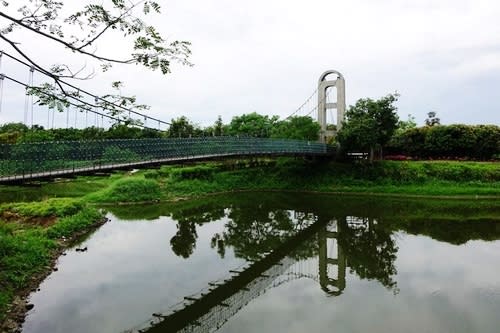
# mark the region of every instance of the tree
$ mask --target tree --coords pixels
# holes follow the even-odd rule
[[[214,124],[213,129],[213,135],[216,136],[222,136],[224,131],[224,125],[221,117],[220,114]]]
[[[440,118],[437,118],[436,116],[436,112],[432,111],[427,113],[428,118],[425,121],[425,125],[431,127],[436,125],[440,125]]]
[[[410,114],[408,114],[408,118],[406,121],[402,120],[397,121],[397,125],[396,134],[399,134],[404,132],[410,129],[416,128],[417,126],[417,124],[415,120],[415,117]]]
[[[195,133],[195,126],[189,121],[187,117],[183,116],[180,117],[176,119],[171,119],[171,124],[169,128],[169,136],[172,137],[189,137],[194,135]]]
[[[359,99],[354,106],[350,106],[349,110],[346,113],[346,121],[338,134],[338,140],[343,150],[346,151],[369,152],[370,161],[373,161],[374,152],[376,147],[380,150],[381,156],[384,147],[389,141],[396,130],[398,121],[397,108],[394,104],[398,99],[399,95],[395,92],[377,100],[373,100],[369,98],[363,99]]]
[[[311,117],[307,116],[294,116],[285,120],[277,122],[275,126],[272,130],[271,137],[276,138],[296,139],[301,140],[305,140],[316,141],[319,136],[320,127],[319,123],[315,122]]]
[[[240,116],[233,117],[228,127],[229,135],[243,135],[259,137],[270,137],[273,128],[276,124],[279,118],[278,116],[274,116],[270,117],[266,115],[261,115],[255,112],[248,114],[244,114]]]
[[[94,70],[88,71],[86,67],[74,68],[64,63],[58,63],[48,67],[42,66],[37,58],[38,53],[28,53],[13,33],[17,30],[28,32],[53,44],[84,56],[89,60],[96,60],[102,71],[107,71],[113,64],[137,64],[152,70],[159,70],[164,74],[170,73],[171,62],[176,61],[189,66],[190,43],[185,41],[166,41],[154,26],[148,24],[143,18],[153,13],[160,13],[160,6],[156,1],[146,0],[108,0],[104,1],[92,0],[85,1],[84,5],[54,0],[2,0],[0,4],[2,8],[0,15],[8,24],[0,29],[0,39],[12,47],[23,60],[52,79],[54,83],[45,83],[29,91],[39,97],[39,103],[61,111],[68,106],[68,98],[78,98],[80,92],[69,90],[63,79],[89,79],[94,77]],[[131,53],[122,58],[100,53],[98,46],[104,35],[114,34],[131,41]],[[135,97],[126,97],[118,95],[105,95],[120,106],[143,108],[145,106],[135,104]],[[106,101],[97,103],[99,107],[115,115],[121,111]],[[70,7],[77,7],[81,8],[73,12]],[[113,83],[116,89],[122,82]]]

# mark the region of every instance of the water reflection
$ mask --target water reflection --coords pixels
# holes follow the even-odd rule
[[[499,260],[500,242],[482,242],[500,239],[500,211],[498,202],[478,202],[369,199],[287,193],[250,193],[208,197],[199,200],[158,205],[109,207],[111,220],[84,241],[89,250],[84,253],[70,251],[60,259],[58,269],[41,286],[41,290],[30,297],[35,306],[24,327],[24,333],[55,333],[122,332],[156,314],[140,327],[155,332],[191,331],[206,332],[218,329],[222,332],[275,331],[278,327],[260,330],[252,326],[242,330],[241,317],[256,325],[269,312],[271,321],[277,320],[279,305],[296,306],[298,311],[315,320],[283,312],[284,321],[302,325],[297,331],[329,331],[331,317],[343,309],[338,323],[345,325],[341,331],[367,331],[371,326],[354,329],[364,315],[367,322],[380,320],[367,315],[392,304],[401,305],[390,310],[400,316],[422,310],[417,301],[427,296],[421,292],[441,285],[450,286],[446,295],[460,295],[463,291],[478,288],[500,292],[497,266],[490,264]],[[500,323],[490,312],[500,312],[500,297],[488,298],[487,308],[482,298],[469,291],[476,303],[474,307],[467,307],[471,317],[489,327]],[[445,297],[437,308],[453,313],[453,307],[445,305]],[[428,326],[419,331],[447,331],[438,326]],[[447,258],[459,258],[454,266],[448,266]],[[357,311],[366,304],[370,304],[370,311]],[[388,313],[379,313],[382,319],[388,317]],[[481,240],[481,247],[470,240]],[[474,272],[474,278],[463,278]],[[158,325],[151,328],[150,320]],[[404,331],[399,327],[391,331]]]
[[[213,203],[204,205],[204,209],[182,209],[183,213],[191,212],[190,219],[178,222],[178,234],[172,238],[172,251],[184,257],[192,253],[196,240],[196,224],[202,224],[215,217],[227,219],[223,232],[214,234],[211,240],[211,247],[223,258],[227,249],[231,248],[237,256],[254,263],[219,284],[212,284],[171,313],[158,314],[145,330],[149,332],[210,332],[219,328],[253,299],[272,289],[297,279],[307,278],[316,282],[326,296],[340,296],[348,286],[346,282],[346,270],[360,279],[375,280],[396,295],[399,291],[396,279],[397,271],[395,263],[398,249],[394,232],[402,229],[409,233],[423,233],[458,245],[470,239],[500,239],[498,221],[491,219],[455,220],[451,219],[430,223],[421,220],[419,215],[405,215],[400,211],[396,220],[390,214],[377,217],[346,215],[350,207],[330,209],[308,203],[304,206],[294,202],[295,211],[287,209],[288,205],[280,201],[262,203],[257,206],[246,201],[229,206],[226,210]],[[175,248],[173,239],[184,232],[187,240],[185,249]],[[206,211],[207,207],[212,207],[214,212]],[[442,232],[451,229],[455,232]],[[185,243],[174,243],[178,246]]]

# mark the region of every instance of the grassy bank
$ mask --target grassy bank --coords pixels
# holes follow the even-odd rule
[[[300,160],[283,160],[272,166],[248,169],[228,170],[198,176],[196,167],[186,170],[185,174],[179,173],[174,169],[167,178],[161,177],[161,169],[159,179],[164,181],[166,192],[174,196],[199,194],[237,189],[249,189],[254,190],[267,189],[298,190],[328,192],[355,192],[388,193],[427,195],[500,195],[500,164],[490,163],[418,162],[382,162],[372,165],[311,162]]]
[[[158,169],[140,171],[135,173],[119,172],[107,177],[79,177],[73,180],[44,184],[39,187],[0,187],[1,201],[6,202],[0,206],[0,323],[5,316],[8,306],[16,295],[24,296],[50,272],[54,260],[72,239],[94,227],[103,219],[103,214],[90,204],[133,202],[154,202],[201,196],[213,193],[237,191],[262,191],[266,190],[359,193],[373,193],[389,195],[399,195],[491,197],[500,198],[500,163],[460,162],[381,162],[371,165],[361,163],[345,164],[330,162],[287,158],[281,159],[236,160],[187,165],[165,166]],[[428,211],[421,214],[424,221]],[[152,206],[152,216],[157,213]]]
[[[398,162],[390,161],[380,162],[373,165],[361,164],[323,163],[319,161],[309,161],[289,159],[280,159],[276,161],[250,161],[235,163],[216,163],[186,166],[167,166],[157,170],[141,171],[132,177],[155,182],[154,188],[159,187],[160,192],[150,193],[149,197],[140,197],[139,201],[156,200],[164,200],[238,190],[281,190],[304,191],[361,193],[400,194],[430,196],[500,196],[500,163],[460,162]],[[91,201],[102,202],[111,202],[122,201],[108,189],[87,196]],[[140,188],[129,190],[129,198],[135,198],[134,193],[140,193]],[[122,198],[123,192],[119,191]]]
[[[72,199],[50,199],[45,201],[26,203],[11,203],[0,206],[0,323],[5,319],[7,310],[16,295],[22,297],[27,296],[30,290],[38,285],[41,281],[52,269],[54,261],[68,244],[78,236],[86,232],[104,220],[103,213],[96,209],[85,204],[82,200]],[[10,307],[11,317],[22,316],[25,309],[25,303],[18,301],[14,306]],[[13,322],[5,324],[15,327]]]

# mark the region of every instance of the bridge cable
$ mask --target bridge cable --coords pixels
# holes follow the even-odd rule
[[[110,115],[92,110],[89,106],[91,105],[93,104],[87,103],[86,104],[90,105],[88,106],[78,105],[73,102],[69,101],[68,100],[68,104],[78,108],[86,111],[86,126],[88,123],[88,112],[95,113],[93,114],[101,115],[116,122],[126,122],[122,119],[120,119]],[[26,87],[28,85],[24,83],[11,77],[4,74],[3,74],[5,79]],[[40,93],[58,100],[62,102],[64,101],[59,97],[53,94],[41,91]],[[135,124],[135,126],[143,128],[150,128],[140,124]],[[48,123],[50,126],[50,114],[49,112],[49,118]]]
[[[170,125],[170,123],[154,117],[149,116],[139,112],[107,100],[104,98],[91,93],[78,87],[67,82],[63,80],[58,80],[58,82],[85,94],[91,97],[97,98],[100,101],[102,101],[104,106],[109,105],[120,109],[125,111],[129,111],[129,115],[131,113],[142,117],[146,117],[149,119],[160,122],[167,125]],[[33,67],[33,66],[18,58],[7,53],[3,51],[0,51],[2,55],[3,54],[13,60],[25,66],[29,67]],[[54,76],[52,76],[48,73],[39,69],[35,68],[33,69],[46,76],[54,78]],[[107,109],[104,107],[100,107],[104,110]]]
[[[3,51],[0,51],[0,114],[2,110],[3,95],[3,91],[4,75],[1,73],[2,67]]]
[[[0,114],[2,110],[3,94],[3,89],[4,77],[3,73],[1,73],[2,64],[3,52],[4,51],[0,51]]]
[[[311,101],[313,97],[317,94],[318,91],[317,87],[312,94],[293,112],[288,116],[284,119],[288,119],[294,116],[295,114],[299,113],[306,104]]]
[[[30,108],[30,122],[31,128],[33,127],[33,123],[34,123],[33,119],[34,115],[33,113],[34,109],[33,102],[33,96],[31,93],[30,96],[29,102]],[[30,72],[29,83],[30,87],[33,87],[34,85],[34,68],[32,65],[30,68]]]

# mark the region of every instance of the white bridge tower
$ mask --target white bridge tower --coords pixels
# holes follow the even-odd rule
[[[343,75],[339,72],[335,70],[328,70],[321,75],[318,81],[318,121],[320,125],[320,136],[319,141],[323,143],[327,142],[328,138],[335,136],[336,132],[340,130],[344,120],[346,107],[345,102],[345,81]],[[337,113],[336,126],[336,130],[327,130],[327,109],[336,109]],[[327,95],[327,89],[335,86],[337,94],[336,102],[332,103],[328,103],[326,99]],[[335,74],[337,78],[328,80],[327,77],[332,74]]]

